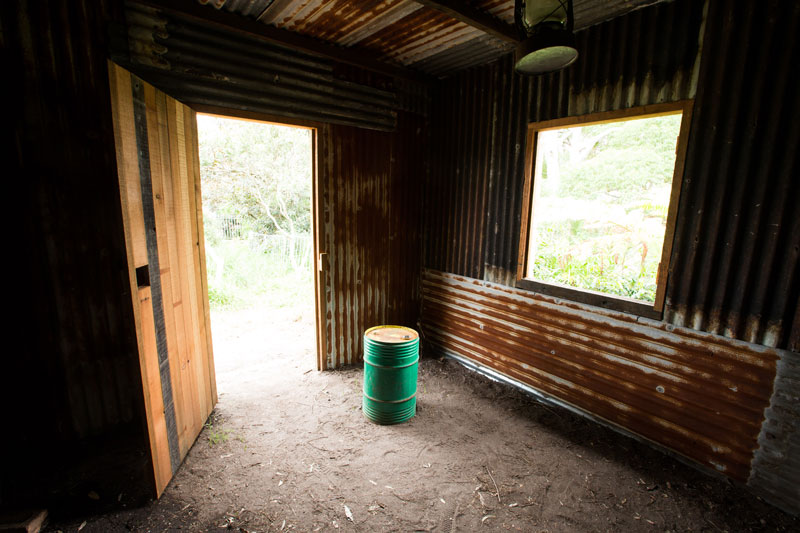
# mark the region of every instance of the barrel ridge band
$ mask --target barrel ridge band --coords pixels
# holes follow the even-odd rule
[[[418,354],[416,359],[410,363],[402,366],[394,366],[380,365],[372,363],[365,359],[364,358],[364,363],[369,365],[375,368],[394,369],[401,369],[409,367],[419,362],[419,358]]]
[[[364,397],[372,401],[380,403],[386,403],[397,404],[402,403],[408,401],[412,399],[416,396],[416,392],[410,396],[404,399],[398,400],[382,400],[374,398],[368,395],[364,391]]]

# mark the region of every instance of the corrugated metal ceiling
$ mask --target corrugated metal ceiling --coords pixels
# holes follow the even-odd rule
[[[412,0],[196,0],[204,4],[335,45],[376,54],[380,60],[409,67],[437,77],[444,77],[458,70],[488,62],[512,50],[513,44],[460,21],[434,8]],[[575,28],[579,30],[623,14],[643,6],[653,4],[664,0],[574,0]],[[471,6],[510,25],[514,24],[514,0],[470,0]]]

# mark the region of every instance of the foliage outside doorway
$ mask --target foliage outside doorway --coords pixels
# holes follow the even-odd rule
[[[209,291],[212,310],[239,309],[262,305],[281,308],[303,307],[313,309],[312,232],[311,207],[312,175],[312,130],[302,128],[200,115],[198,123]]]

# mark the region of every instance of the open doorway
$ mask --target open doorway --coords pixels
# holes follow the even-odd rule
[[[275,391],[281,377],[314,369],[316,361],[313,214],[314,131],[308,128],[208,115],[198,115],[198,137],[209,298],[218,390],[221,400],[250,406],[255,398]]]

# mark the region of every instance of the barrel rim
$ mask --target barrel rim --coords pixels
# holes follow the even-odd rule
[[[371,342],[385,345],[402,346],[405,344],[412,344],[419,341],[420,335],[415,329],[405,326],[393,325],[383,324],[385,325],[380,325],[369,328],[364,332],[364,338],[369,340]],[[413,333],[413,338],[409,339],[405,339],[402,341],[384,341],[372,338],[368,336],[370,333],[380,329],[401,329]]]

